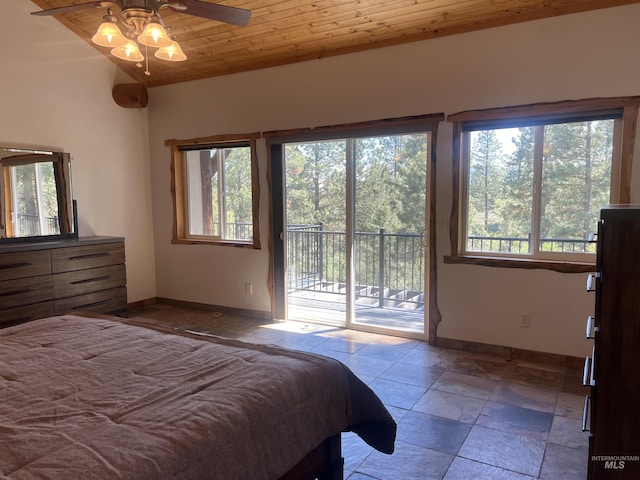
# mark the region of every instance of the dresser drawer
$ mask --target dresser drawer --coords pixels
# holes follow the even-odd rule
[[[126,284],[126,273],[125,266],[122,264],[103,267],[80,270],[57,274],[53,274],[53,285],[54,297],[57,299],[74,296],[125,286]]]
[[[127,291],[125,286],[116,288],[57,300],[55,300],[55,315],[60,315],[76,311],[88,311],[98,313],[119,313],[127,310]]]
[[[35,277],[15,279],[0,282],[0,310],[11,308],[19,306],[48,301],[53,299],[53,288],[51,275],[44,275]],[[4,316],[4,311],[0,315]]]
[[[31,251],[0,254],[0,281],[51,274],[51,257],[49,249],[41,251]]]
[[[54,315],[54,305],[53,301],[49,301],[31,305],[27,305],[3,310],[0,314],[0,327],[8,324],[22,322],[42,318],[49,317]]]
[[[121,264],[125,263],[125,249],[123,243],[109,243],[107,244],[101,244],[55,249],[51,252],[52,259],[51,260],[53,273],[59,273],[105,266]]]

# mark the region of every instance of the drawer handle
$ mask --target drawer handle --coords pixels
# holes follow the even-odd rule
[[[593,327],[594,317],[592,316],[588,316],[587,320],[586,329],[586,338],[589,339],[594,339],[595,337],[596,336],[592,334],[599,331],[599,327],[597,326]]]
[[[87,279],[70,282],[72,285],[89,284],[87,283],[97,282],[110,279],[112,275],[108,275],[104,276]]]
[[[587,356],[585,359],[583,371],[583,381],[582,383],[584,387],[590,386],[590,379],[591,361],[590,357]]]
[[[36,319],[32,316],[23,316],[25,317],[15,318],[11,320],[11,324],[14,324],[32,320]]]
[[[9,296],[25,294],[34,291],[30,288],[26,288],[18,290],[17,290],[0,293],[0,296]]]
[[[94,253],[88,254],[69,257],[70,260],[79,260],[93,258],[109,256],[111,254],[108,252],[97,252],[99,253]]]
[[[591,362],[590,369],[591,373],[590,374],[590,386],[593,386],[592,387],[596,385],[595,374],[595,358],[596,360],[595,353],[595,345],[592,350]]]
[[[591,386],[592,388],[596,384],[594,376],[594,367],[595,361],[594,357],[591,358],[587,356],[584,363],[583,378],[583,383],[582,381],[583,386],[587,387]]]
[[[15,263],[3,265],[0,265],[0,269],[6,269],[21,268],[29,266],[33,265],[31,264],[33,263],[26,262],[23,262],[19,263]]]
[[[79,306],[73,308],[73,310],[81,310],[91,308],[108,304],[112,302],[112,300],[104,300],[102,301],[96,302]]]
[[[587,282],[587,292],[590,292],[595,291],[596,287],[595,282],[596,279],[601,277],[600,271],[595,273],[592,273],[588,275]]]
[[[588,415],[589,409],[590,399],[589,395],[586,395],[585,398],[583,410],[582,423],[582,431],[584,432],[588,431],[587,422],[588,424]]]

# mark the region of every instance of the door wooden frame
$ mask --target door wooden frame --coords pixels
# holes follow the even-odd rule
[[[436,345],[437,327],[441,320],[437,297],[436,213],[436,150],[438,123],[444,120],[444,113],[377,120],[350,124],[301,129],[272,131],[263,133],[267,146],[267,175],[269,198],[269,277],[268,284],[271,301],[271,312],[274,319],[286,319],[286,303],[282,304],[284,293],[276,280],[277,276],[285,273],[281,270],[283,250],[284,215],[273,215],[278,209],[284,213],[284,178],[282,145],[286,143],[327,140],[331,139],[383,135],[406,134],[418,132],[431,132],[426,166],[428,183],[427,187],[429,196],[426,200],[425,210],[426,220],[426,237],[428,241],[428,250],[425,255],[425,287],[428,304],[425,308],[428,316],[423,337],[432,345]],[[415,337],[409,333],[407,337]]]

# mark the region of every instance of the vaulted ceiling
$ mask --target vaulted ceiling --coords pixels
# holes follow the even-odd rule
[[[171,84],[360,51],[544,18],[640,2],[628,0],[219,0],[220,4],[247,9],[253,13],[248,26],[240,27],[177,12],[169,8],[162,8],[160,13],[165,24],[171,26],[188,59],[183,62],[164,62],[149,54],[150,77],[134,63],[119,60],[111,56],[107,48],[94,46],[139,82],[149,87]],[[106,12],[106,8],[92,8],[50,17],[50,22],[56,19],[88,43]],[[88,0],[32,0],[36,6],[45,9],[86,2]]]

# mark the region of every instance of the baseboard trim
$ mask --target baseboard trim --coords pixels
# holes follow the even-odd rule
[[[154,298],[150,298],[130,303],[128,303],[128,310],[131,311],[139,310],[149,306],[157,303],[155,296]]]
[[[127,304],[130,313],[143,308],[156,304],[169,305],[184,308],[229,314],[258,319],[264,321],[269,321],[272,319],[271,312],[267,312],[216,305],[194,302],[173,299],[162,297],[156,297]]]
[[[436,345],[445,348],[466,351],[476,353],[482,353],[494,355],[506,359],[564,366],[570,368],[581,368],[585,362],[583,358],[551,353],[489,344],[464,340],[452,339],[441,337],[436,337]]]

